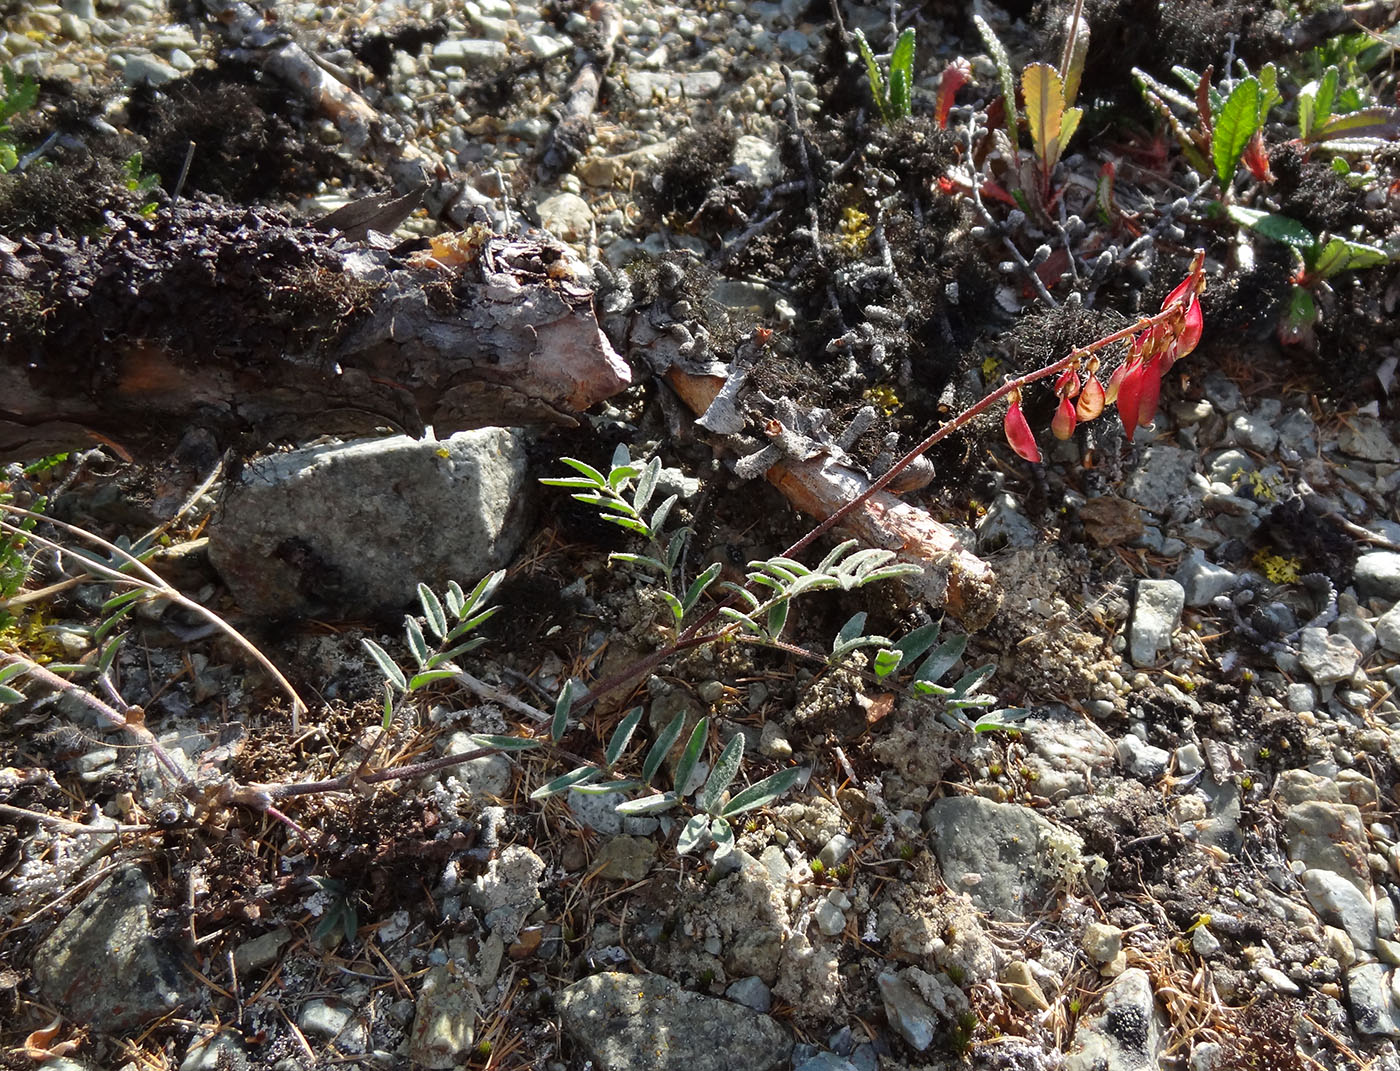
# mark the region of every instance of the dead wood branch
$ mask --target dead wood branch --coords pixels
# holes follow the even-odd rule
[[[615,6],[609,3],[597,3],[593,9],[593,40],[585,46],[585,56],[568,89],[558,123],[554,129],[541,159],[537,174],[538,181],[546,184],[571,169],[587,148],[592,126],[591,120],[600,94],[604,77],[613,60],[616,42],[621,26],[621,17]]]
[[[1000,605],[1001,590],[989,565],[964,548],[957,536],[922,509],[881,490],[837,526],[866,545],[894,550],[901,561],[913,562],[923,568],[930,602],[943,605],[970,631],[986,626]],[[767,469],[766,476],[796,508],[821,521],[866,491],[871,483],[862,473],[825,455],[804,461],[786,457]],[[666,375],[669,382],[692,412],[703,414],[725,382],[717,376],[692,375],[673,365]]]
[[[429,424],[440,434],[484,426],[573,425],[576,414],[627,387],[631,373],[598,327],[590,288],[580,281],[580,262],[562,245],[476,234],[439,241],[434,250],[393,252],[344,241],[269,210],[224,208],[185,202],[162,207],[153,219],[135,215],[112,219],[110,234],[100,243],[52,235],[0,243],[0,462],[104,443],[141,458],[163,457],[192,428],[206,429],[222,445],[260,446],[282,438],[367,434],[385,426],[418,434]]]

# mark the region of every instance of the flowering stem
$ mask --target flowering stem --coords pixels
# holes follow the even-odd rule
[[[953,418],[940,426],[921,442],[916,445],[870,485],[867,490],[838,509],[783,552],[784,557],[793,557],[891,483],[920,456],[944,438],[964,427],[1009,394],[1031,383],[1057,374],[1098,351],[1171,319],[1179,314],[1178,303],[1173,303],[1162,311],[1074,350],[1064,357],[1048,365],[1006,382]]]

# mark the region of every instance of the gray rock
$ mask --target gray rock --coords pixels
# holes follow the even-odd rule
[[[1034,546],[1037,538],[1037,530],[1021,510],[1019,501],[1008,493],[1002,492],[995,497],[976,525],[978,551],[986,552],[1007,548],[1021,548]]]
[[[731,171],[738,177],[762,187],[771,185],[783,175],[783,168],[779,147],[768,140],[747,133],[738,137],[735,144]]]
[[[1304,456],[1310,456],[1316,453],[1316,426],[1310,415],[1302,408],[1294,408],[1275,427],[1283,444]]]
[[[592,227],[593,213],[587,202],[577,194],[568,192],[559,192],[545,198],[536,205],[541,225],[557,237],[568,242],[577,242],[588,238]]]
[[[1130,733],[1119,739],[1116,747],[1118,759],[1121,765],[1135,776],[1154,780],[1165,774],[1171,755],[1162,748],[1147,744],[1134,734]]]
[[[773,1019],[732,1002],[687,991],[663,976],[604,973],[583,978],[564,989],[559,999],[563,1030],[600,1071],[728,1071],[740,1067],[754,1071],[778,1071],[786,1066],[793,1044],[785,1029]]]
[[[1165,513],[1173,501],[1187,493],[1194,468],[1196,453],[1184,449],[1160,444],[1145,447],[1141,463],[1126,482],[1124,495],[1154,513]]]
[[[924,816],[933,850],[938,858],[944,879],[954,892],[967,892],[973,903],[1002,920],[1017,920],[1040,908],[1059,878],[1047,860],[1042,844],[1057,834],[1054,824],[1027,808],[972,796],[937,799]]]
[[[1393,607],[1374,621],[1374,633],[1377,642],[1383,650],[1390,654],[1400,654],[1400,603]]]
[[[857,846],[857,842],[846,834],[838,833],[827,841],[818,853],[818,857],[823,864],[829,868],[836,866]]]
[[[333,1042],[337,1048],[349,1052],[361,1052],[365,1050],[368,1039],[367,1025],[357,1019],[354,1009],[336,998],[326,999],[318,998],[306,1002],[298,1016],[298,1027],[307,1037],[318,1041]]]
[[[234,964],[240,978],[246,980],[256,971],[268,966],[276,960],[282,948],[292,940],[292,932],[287,927],[280,927],[274,930],[239,945],[234,952]]]
[[[1218,411],[1227,415],[1243,407],[1243,394],[1237,386],[1218,371],[1213,371],[1207,375],[1203,382],[1203,388],[1207,398]]]
[[[1306,682],[1296,682],[1287,686],[1285,700],[1285,704],[1290,711],[1302,713],[1314,710],[1318,700],[1318,693],[1316,687]]]
[[[1366,658],[1375,651],[1377,644],[1377,630],[1367,621],[1357,614],[1343,612],[1332,625],[1333,632],[1350,640],[1362,659]]]
[[[245,612],[274,615],[320,612],[353,617],[400,610],[413,601],[420,580],[439,592],[452,579],[469,588],[483,574],[506,564],[526,533],[527,466],[524,436],[506,429],[480,429],[437,441],[399,436],[381,440],[306,448],[256,461],[229,494],[210,531],[210,559]]]
[[[1224,567],[1210,563],[1200,549],[1191,549],[1183,559],[1175,576],[1176,581],[1183,589],[1186,606],[1200,607],[1209,605],[1215,597],[1231,590],[1235,585],[1237,578],[1235,573]]]
[[[434,965],[426,973],[416,1001],[415,1014],[410,1034],[408,1055],[417,1066],[437,1071],[458,1066],[472,1048],[475,1038],[475,1023],[481,1011],[480,998],[474,983],[446,965]]]
[[[507,53],[506,45],[500,41],[448,38],[434,45],[430,61],[432,68],[441,70],[454,65],[469,71],[492,66],[505,60]]]
[[[179,78],[181,74],[175,67],[153,55],[138,53],[127,56],[122,72],[125,83],[130,87],[143,86],[159,87]]]
[[[1230,448],[1208,456],[1206,466],[1206,474],[1212,483],[1235,484],[1242,474],[1254,472],[1258,468],[1249,455],[1238,449]]]
[[[766,1014],[772,1006],[772,994],[770,989],[758,976],[747,976],[736,981],[729,985],[725,992],[727,998],[752,1010]]]
[[[1373,962],[1351,967],[1346,973],[1347,994],[1357,1028],[1362,1034],[1400,1036],[1400,1010],[1394,993],[1395,973],[1379,963]]]
[[[1342,926],[1357,948],[1372,952],[1376,947],[1377,934],[1374,908],[1370,900],[1347,878],[1328,870],[1308,869],[1299,876],[1309,902],[1325,922]]]
[[[489,864],[487,873],[478,879],[473,899],[476,905],[484,911],[486,926],[508,944],[515,940],[526,916],[533,911],[539,900],[538,886],[546,865],[535,853],[520,845],[511,845]]]
[[[654,841],[646,838],[622,835],[614,837],[603,846],[594,861],[594,867],[603,878],[628,882],[638,881],[645,877],[657,855],[657,847]]]
[[[830,1052],[820,1052],[794,1065],[794,1071],[859,1071],[858,1066],[849,1060]]]
[[[632,69],[622,76],[629,91],[641,104],[648,104],[656,97],[671,99],[711,97],[723,86],[723,79],[719,71],[667,72],[649,72]]]
[[[97,887],[64,916],[52,932],[37,946],[32,959],[33,974],[48,1002],[62,1010],[66,1017],[106,1033],[133,1029],[178,1007],[187,997],[181,954],[154,935],[150,914],[153,897],[149,881],[139,866],[129,866]]]
[[[1345,420],[1337,438],[1338,447],[1345,453],[1364,460],[1376,462],[1394,462],[1398,456],[1396,448],[1382,424],[1376,418],[1357,414]]]
[[[1151,983],[1145,971],[1134,966],[1123,971],[1104,995],[1098,1008],[1078,1021],[1070,1050],[1064,1062],[1064,1071],[1156,1071],[1163,1044],[1163,1019],[1156,1009]]]
[[[1377,597],[1393,601],[1400,601],[1400,553],[1389,551],[1373,551],[1359,556],[1354,568],[1353,581],[1359,597],[1363,600]]]
[[[246,1071],[250,1065],[242,1044],[230,1034],[222,1033],[208,1039],[205,1043],[191,1049],[179,1066],[179,1071]],[[53,1071],[53,1064],[46,1063],[43,1068]]]
[[[1182,585],[1173,580],[1141,580],[1137,585],[1132,616],[1128,630],[1128,643],[1129,655],[1134,665],[1145,666],[1153,664],[1161,651],[1170,647],[1172,633],[1178,625],[1185,602],[1185,594]]]
[[[879,976],[878,981],[887,1020],[892,1029],[916,1050],[922,1052],[930,1046],[938,1031],[939,1022],[935,1011],[923,998],[915,987],[905,977],[886,971]]]
[[[1344,875],[1364,894],[1370,894],[1369,870],[1365,858],[1369,842],[1359,807],[1340,801],[1336,781],[1331,778],[1324,778],[1334,799],[1305,799],[1287,808],[1284,821],[1283,835],[1289,859],[1307,869],[1318,869]],[[1306,790],[1306,778],[1293,777],[1280,791],[1296,795]],[[1305,771],[1289,771],[1302,775]]]
[[[1022,722],[1023,739],[1030,749],[1026,762],[1035,775],[1036,793],[1051,799],[1087,793],[1099,777],[1111,770],[1117,755],[1112,740],[1091,721],[1073,713],[1063,705],[1053,704]]]
[[[602,834],[611,835],[621,833],[625,827],[623,817],[617,814],[615,808],[621,799],[609,794],[601,795],[569,792],[565,798],[570,809],[578,820],[588,827]]]
[[[827,936],[836,936],[844,931],[846,923],[845,912],[851,905],[845,894],[839,890],[835,890],[819,903],[814,913],[820,931]]]
[[[1351,678],[1361,657],[1354,644],[1344,636],[1330,634],[1323,627],[1311,627],[1303,629],[1300,641],[1299,660],[1304,671],[1320,686],[1333,685]]]
[[[501,799],[509,795],[512,778],[512,765],[504,755],[492,755],[467,761],[442,773],[443,781],[455,781],[473,798],[480,801],[490,798]],[[442,751],[444,755],[463,753],[475,750],[477,746],[472,739],[472,734],[464,732],[453,732]]]
[[[1228,417],[1228,426],[1234,441],[1262,454],[1271,454],[1278,444],[1278,433],[1267,420],[1258,415],[1245,412],[1238,412]]]

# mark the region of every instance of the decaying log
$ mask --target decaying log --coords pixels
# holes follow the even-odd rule
[[[489,235],[485,229],[392,250],[351,242],[275,212],[182,202],[162,207],[154,216],[113,217],[108,235],[93,240],[48,236],[0,241],[0,461],[30,458],[102,442],[144,459],[164,456],[191,428],[207,429],[220,444],[259,447],[276,439],[369,433],[386,426],[418,435],[429,424],[440,434],[482,426],[573,425],[576,414],[627,387],[631,373],[599,328],[579,261],[564,245]]]
[[[935,605],[942,604],[971,632],[984,627],[997,611],[1002,594],[990,565],[964,548],[956,535],[922,509],[886,491],[880,491],[838,524],[838,530],[868,546],[893,549],[901,561],[913,562],[925,570],[925,593]],[[794,507],[821,521],[869,489],[870,481],[861,473],[827,455],[806,460],[786,458],[767,468],[766,478],[781,491]],[[673,364],[665,377],[685,403],[696,415],[704,413],[725,382],[721,377],[691,374]]]

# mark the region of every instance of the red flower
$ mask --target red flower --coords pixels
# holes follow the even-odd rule
[[[1056,413],[1052,420],[1051,427],[1052,432],[1056,438],[1065,441],[1072,437],[1077,423],[1077,414],[1074,402],[1068,397],[1061,397]]]
[[[1010,401],[1004,420],[1004,429],[1008,442],[1016,453],[1025,460],[1037,463],[1041,461],[1041,455],[1033,434],[1021,408],[1019,391],[1011,391]]]

